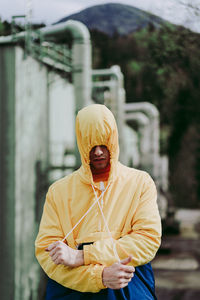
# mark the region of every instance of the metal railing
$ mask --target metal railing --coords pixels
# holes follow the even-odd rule
[[[30,55],[48,65],[56,69],[70,73],[72,72],[72,52],[70,48],[67,44],[59,44],[52,42],[48,42],[44,40],[40,30],[35,30],[30,26],[25,23],[26,32],[25,30],[22,40],[21,35],[17,34],[19,33],[17,27],[20,27],[16,22],[17,19],[25,19],[26,15],[21,15],[17,16],[12,16],[12,40],[17,43],[17,42],[24,41],[25,55]]]
[[[31,42],[30,53],[30,55],[32,55],[37,59],[38,59],[44,63],[49,65],[55,68],[69,73],[72,72],[72,53],[68,46],[64,44],[60,44],[52,43],[44,41],[45,42],[39,43],[35,42]]]

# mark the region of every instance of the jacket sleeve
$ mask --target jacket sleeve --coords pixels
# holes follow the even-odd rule
[[[143,265],[151,261],[154,257],[160,245],[161,237],[161,222],[157,204],[157,193],[155,185],[148,173],[142,189],[136,210],[133,214],[131,227],[131,231],[119,239],[115,241],[116,245],[116,249],[120,259],[123,259],[130,255],[132,256],[132,264],[135,266]],[[84,246],[84,257],[85,265],[93,264],[98,263],[106,265],[111,265],[118,259],[114,256],[113,245],[111,239],[104,240],[100,240],[91,245]]]
[[[102,283],[102,273],[104,266],[98,264],[93,264],[72,268],[62,265],[56,265],[51,259],[48,252],[44,250],[52,243],[56,241],[60,240],[64,237],[57,212],[55,204],[52,199],[50,191],[48,191],[46,199],[38,235],[35,242],[35,253],[38,261],[41,266],[45,272],[49,277],[65,287],[83,292],[97,292],[106,287]]]

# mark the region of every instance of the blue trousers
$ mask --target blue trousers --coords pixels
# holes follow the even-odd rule
[[[49,278],[48,281],[46,295],[46,300],[98,300],[102,299],[107,300],[153,300],[157,299],[155,295],[155,282],[153,273],[150,262],[148,264],[135,268],[135,272],[134,276],[130,282],[129,282],[128,286],[122,289],[117,290],[109,289],[110,288],[104,289],[97,293],[93,293],[87,292],[84,293],[67,288],[61,285]]]

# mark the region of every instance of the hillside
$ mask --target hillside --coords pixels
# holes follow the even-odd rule
[[[93,6],[83,10],[81,12],[67,16],[58,21],[57,23],[61,23],[70,19],[80,21],[86,25],[90,29],[96,29],[105,33],[109,35],[113,35],[114,33],[118,33],[121,35],[125,35],[142,28],[147,27],[149,23],[153,24],[155,27],[159,27],[162,24],[166,22],[162,19],[156,16],[149,13],[143,11],[132,6],[115,3],[107,3],[109,4],[99,5]]]

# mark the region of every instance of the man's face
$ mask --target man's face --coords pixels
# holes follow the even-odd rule
[[[106,146],[102,145],[98,145],[98,146],[93,147],[91,151],[90,152],[90,164],[93,169],[99,170],[103,169],[109,165],[110,159],[110,155],[109,151]]]

